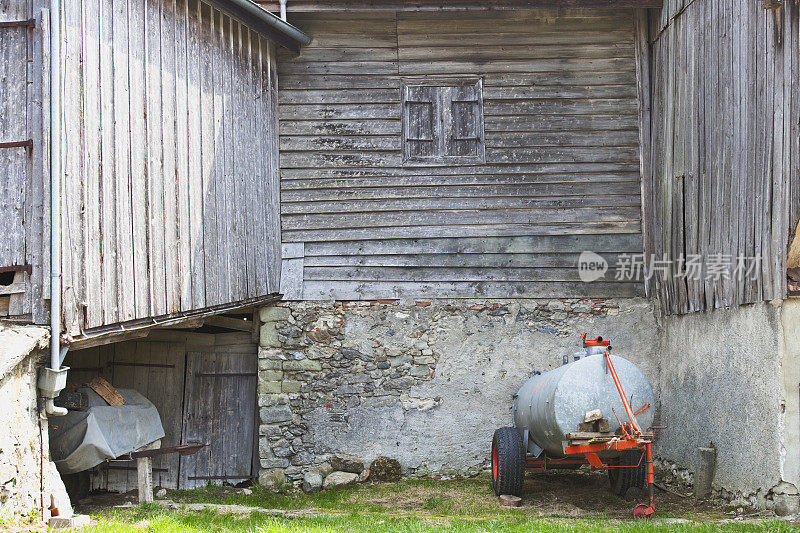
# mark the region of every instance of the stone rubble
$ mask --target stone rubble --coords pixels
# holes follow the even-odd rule
[[[307,493],[318,492],[322,488],[323,484],[323,478],[322,474],[318,471],[314,470],[310,470],[304,474],[302,484],[302,490]]]
[[[401,468],[400,464],[397,460],[383,456],[379,456],[370,464],[371,479],[375,481],[381,481],[392,482],[399,481],[401,477]]]
[[[760,509],[774,512],[776,516],[786,517],[800,514],[800,492],[793,484],[782,481],[768,491],[762,490],[750,493],[735,493],[727,490],[714,487],[707,499],[717,505],[731,509],[734,514],[740,515]],[[682,492],[692,492],[694,487],[694,473],[671,462],[656,459],[655,463],[657,478],[662,482],[678,486]]]
[[[335,471],[325,477],[322,487],[325,489],[341,486],[345,486],[353,484],[358,481],[359,475],[351,472]]]
[[[361,474],[364,469],[364,463],[358,458],[353,456],[342,454],[335,454],[330,460],[331,467],[335,470],[353,473],[357,474]]]

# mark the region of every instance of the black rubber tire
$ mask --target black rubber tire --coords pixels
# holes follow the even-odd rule
[[[492,485],[496,495],[512,495],[521,497],[525,472],[525,450],[521,435],[517,429],[512,427],[505,427],[495,430],[492,442]]]
[[[636,488],[643,491],[646,487],[646,482],[647,464],[643,456],[643,452],[637,451],[628,451],[617,459],[609,461],[610,466],[620,466],[624,468],[611,468],[608,470],[611,492],[620,497],[624,498],[630,488]]]

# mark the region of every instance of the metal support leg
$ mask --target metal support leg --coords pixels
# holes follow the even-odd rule
[[[647,464],[647,480],[649,492],[649,505],[645,504],[637,505],[634,510],[634,517],[638,519],[648,518],[655,512],[654,503],[654,483],[655,483],[653,462],[652,443],[648,443],[645,447],[646,460]]]

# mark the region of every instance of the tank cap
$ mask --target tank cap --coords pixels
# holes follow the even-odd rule
[[[582,333],[582,337],[584,347],[597,346],[610,346],[612,339],[604,340],[602,336],[598,336],[597,338],[593,339],[587,339],[588,332]]]

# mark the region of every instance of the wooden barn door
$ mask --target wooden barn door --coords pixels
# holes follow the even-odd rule
[[[182,443],[209,443],[199,453],[180,458],[180,488],[192,488],[225,482],[234,484],[250,479],[256,475],[253,465],[255,445],[255,429],[257,373],[257,357],[252,353],[230,353],[217,351],[187,352],[185,397]]]

